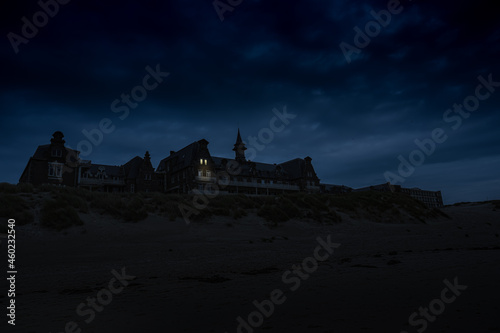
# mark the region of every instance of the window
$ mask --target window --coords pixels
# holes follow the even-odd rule
[[[209,170],[206,171],[207,177],[211,177],[211,171]]]
[[[200,159],[200,165],[203,165],[203,159]]]
[[[51,154],[52,157],[61,157],[62,155],[62,151],[59,149],[52,149]]]
[[[204,162],[205,165],[207,165],[207,159],[205,159]]]
[[[135,192],[135,184],[130,184],[130,192],[133,193]]]
[[[202,175],[202,171],[200,168],[198,171],[198,177],[201,177]]]
[[[53,177],[62,178],[62,170],[63,164],[61,163],[49,163],[48,166],[48,175],[49,177]]]

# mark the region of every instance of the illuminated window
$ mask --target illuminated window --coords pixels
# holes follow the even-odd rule
[[[200,165],[203,165],[203,159],[200,159]]]
[[[207,160],[205,158],[204,163],[206,166],[207,164]]]

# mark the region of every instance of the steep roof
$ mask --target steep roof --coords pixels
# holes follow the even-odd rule
[[[280,164],[283,168],[290,176],[293,179],[301,178],[304,174],[305,170],[305,159],[296,158],[295,159],[285,162],[284,162]]]
[[[290,178],[286,171],[279,165],[266,163],[256,162],[246,162],[240,164],[241,170],[240,176],[253,176],[271,178],[277,178],[277,172],[281,167],[281,178],[287,179]],[[217,168],[224,169],[223,162],[224,160],[228,162],[232,161],[237,162],[235,159],[232,159],[220,157],[211,157]]]
[[[144,160],[141,157],[137,156],[128,161],[126,164],[123,165],[124,172],[126,177],[129,178],[137,178],[141,166]]]
[[[43,160],[47,159],[51,156],[50,153],[50,149],[51,145],[49,144],[45,144],[47,145],[42,145],[38,146],[35,152],[32,157],[35,159],[38,159]],[[76,156],[78,156],[79,151],[65,147],[63,148],[68,152],[73,154],[69,155],[72,156],[76,159]],[[71,161],[74,162],[76,161]]]
[[[200,140],[192,143],[187,146],[176,152],[171,152],[170,156],[167,157],[160,161],[157,171],[160,172],[166,171],[166,165],[167,161],[170,161],[170,171],[177,171],[187,167],[192,164],[195,157],[200,148]]]

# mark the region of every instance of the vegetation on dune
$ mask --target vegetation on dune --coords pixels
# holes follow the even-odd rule
[[[190,220],[203,221],[213,216],[222,216],[240,219],[251,213],[255,214],[276,225],[294,218],[310,220],[322,223],[338,223],[342,221],[342,215],[347,215],[354,219],[364,219],[376,222],[392,223],[415,222],[425,223],[428,218],[448,216],[438,209],[429,209],[422,203],[408,196],[399,194],[373,191],[348,193],[344,195],[293,193],[271,196],[219,195],[204,201],[197,196],[157,193],[114,193],[92,192],[82,189],[68,188],[46,185],[35,188],[28,184],[15,185],[0,183],[0,217],[15,218],[18,224],[24,224],[34,222],[33,212],[36,206],[41,206],[40,223],[44,226],[59,230],[83,223],[78,214],[92,213],[105,214],[126,222],[137,222],[145,219],[150,214],[165,217],[172,221],[183,217],[180,206],[189,207],[198,213],[190,216]],[[492,203],[498,208],[500,204],[498,200]],[[197,200],[198,206],[192,203]],[[25,197],[32,200],[28,202]]]
[[[101,214],[107,214],[124,221],[133,222],[137,222],[145,219],[148,215],[147,207],[144,201],[140,196],[136,195],[112,193],[103,193],[95,192],[91,202],[91,207]]]
[[[71,206],[65,201],[60,199],[53,200],[45,200],[41,209],[40,224],[45,227],[57,230],[62,230],[70,227],[76,225],[81,225],[84,223],[80,218],[76,209]]]
[[[0,193],[0,232],[5,233],[7,230],[7,225],[8,219],[16,219],[16,225],[23,225],[34,222],[34,216],[28,203],[24,198],[18,195],[14,194],[4,193]]]
[[[33,185],[25,183],[15,185],[15,184],[6,183],[4,182],[5,183],[0,183],[0,193],[8,194],[21,193],[33,193],[34,189]]]
[[[340,211],[349,214],[354,217],[371,219],[376,222],[398,222],[407,219],[419,221],[425,223],[425,219],[440,217],[438,216],[449,217],[437,208],[428,208],[421,202],[409,196],[395,193],[387,192],[368,191],[366,192],[353,192],[346,195],[332,198],[330,205],[335,207]]]

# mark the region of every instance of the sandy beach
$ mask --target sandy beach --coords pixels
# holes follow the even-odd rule
[[[187,225],[180,219],[172,221],[153,215],[138,223],[125,223],[97,213],[80,214],[86,224],[61,232],[51,231],[36,225],[17,226],[17,311],[15,332],[65,332],[67,324],[70,332],[240,332],[418,332],[500,332],[497,282],[500,275],[500,213],[489,203],[471,204],[443,208],[451,218],[435,218],[424,224],[390,224],[353,220],[343,215],[344,222],[327,225],[308,220],[292,220],[271,228],[263,219],[252,214],[238,220],[227,217],[215,217]],[[409,325],[408,318],[421,307],[427,308],[433,299],[440,299],[446,280],[453,284],[455,278],[464,289],[454,298],[451,291],[445,296],[455,299],[440,310],[438,302],[433,305],[440,313],[424,323]],[[325,261],[318,261],[317,268],[303,279],[293,272],[293,266],[314,255],[319,239],[339,244]],[[96,297],[102,289],[109,289],[110,280],[114,278],[113,270],[129,277],[125,286],[91,316],[86,299]],[[276,290],[282,291],[279,303],[263,310],[271,312],[268,317],[254,313],[257,309],[255,302],[266,305]],[[82,303],[81,312],[87,310],[87,315],[79,315],[76,308]],[[100,295],[102,300],[111,293],[103,291]],[[328,252],[323,248],[320,253],[324,258]],[[308,260],[312,271],[315,262]],[[120,283],[115,279],[115,289]]]

